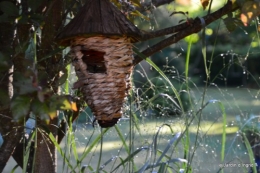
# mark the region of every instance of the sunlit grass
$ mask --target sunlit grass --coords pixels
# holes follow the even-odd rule
[[[235,122],[235,117],[238,113],[250,108],[252,113],[259,113],[259,100],[254,97],[258,90],[228,89],[214,88],[216,89],[209,89],[207,94],[206,101],[213,99],[217,99],[223,102],[226,107],[227,115],[227,124],[226,128],[227,140],[226,144],[228,148],[226,152],[230,152],[229,149],[232,145],[232,149],[236,154],[229,153],[229,157],[239,156],[243,160],[247,160],[248,156],[246,151],[240,138],[237,137],[238,126]],[[196,152],[193,165],[201,170],[204,170],[203,166],[210,164],[210,170],[217,170],[218,166],[211,163],[219,163],[219,160],[221,148],[221,136],[223,132],[222,115],[217,104],[209,104],[202,112],[202,121],[200,122],[199,131],[200,136],[199,141],[199,147]],[[153,138],[161,125],[166,123],[170,125],[175,133],[184,131],[185,127],[184,122],[181,118],[175,117],[163,117],[157,118],[145,117],[141,117],[139,126],[142,134],[135,133],[134,144],[135,144],[134,149],[144,146],[148,146],[153,142]],[[108,160],[115,156],[127,157],[127,153],[124,148],[122,143],[114,127],[109,129],[103,138],[103,151],[101,163],[102,164]],[[75,143],[79,157],[81,157],[89,140],[93,141],[100,133],[99,128],[94,128],[90,125],[79,124],[75,132]],[[82,161],[82,165],[91,165],[94,169],[96,165],[96,159],[98,158],[100,150],[100,142],[94,146],[86,157]],[[160,133],[160,140],[158,140],[158,148],[162,149],[166,146],[173,134],[171,132],[168,128],[162,126]],[[126,141],[128,140],[129,130],[129,120],[121,120],[117,125]],[[196,132],[198,127],[195,120],[194,124],[190,124],[189,131],[191,138],[190,145],[192,146]],[[177,152],[174,153],[172,157],[182,157],[182,144],[177,145]],[[134,160],[140,165],[144,164],[144,158],[141,153]],[[200,93],[195,91],[195,99],[199,100]],[[59,155],[58,164],[61,167],[63,160]],[[70,158],[71,165],[75,165],[76,161],[72,158]],[[111,162],[106,170],[109,171],[112,164]],[[61,150],[65,146],[64,141],[61,146]],[[94,132],[92,139],[88,138]],[[228,106],[233,109],[229,111]],[[115,163],[119,164],[120,160]],[[207,159],[211,157],[211,161]]]
[[[201,134],[214,135],[220,135],[224,132],[222,127],[224,125],[220,122],[216,123],[213,123],[209,121],[204,121],[201,123],[200,132]],[[104,141],[103,144],[103,151],[107,151],[116,150],[120,149],[122,146],[122,141],[115,136],[114,137],[110,137],[110,140]],[[140,129],[145,129],[145,138],[151,139],[158,130],[159,128],[156,124],[155,122],[149,122],[144,125],[140,125]],[[171,124],[173,131],[176,132],[181,132],[185,129],[184,124],[174,123]],[[236,125],[231,127],[226,127],[226,134],[232,134],[236,133],[239,129]],[[87,135],[85,130],[80,130],[75,134],[78,134],[77,137],[79,141],[84,141],[85,139],[81,134]],[[162,128],[160,132],[164,135],[168,135],[172,134],[169,128]],[[194,133],[195,134],[197,130],[197,125],[191,125],[189,129],[190,133]],[[85,149],[84,145],[83,147],[77,147],[77,152],[82,154]],[[120,128],[122,129],[120,129],[122,133],[128,133],[127,129]],[[100,148],[101,144],[99,143],[96,147],[96,148]],[[164,141],[160,141],[160,144],[167,143]],[[127,125],[127,122],[124,122],[123,125]],[[79,138],[83,138],[84,139],[79,139]],[[110,130],[113,131],[113,129]]]

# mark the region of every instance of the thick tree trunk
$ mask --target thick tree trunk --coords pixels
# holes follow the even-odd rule
[[[57,172],[57,156],[56,149],[52,142],[51,142],[49,138],[48,133],[38,130],[37,137],[37,144],[35,162],[35,167],[34,172],[37,173],[53,173]],[[54,119],[53,119],[48,127],[53,136],[57,136],[57,129],[55,125],[57,124],[57,118],[56,118]]]
[[[13,95],[13,88],[12,83],[13,79],[12,77],[13,69],[12,60],[11,62],[12,56],[12,44],[14,37],[14,32],[13,25],[9,23],[1,23],[0,28],[0,51],[2,55],[6,56],[7,62],[9,59],[9,70],[8,68],[4,71],[0,70],[0,99],[1,97],[0,104],[0,132],[3,137],[4,141],[3,145],[0,149],[0,172],[2,172],[5,167],[7,162],[12,154],[16,146],[21,138],[22,134],[21,125],[20,127],[18,123],[12,122],[12,117],[10,109],[9,110],[10,105],[10,101]]]
[[[42,31],[42,40],[38,56],[38,60],[42,60],[40,59],[44,57],[44,55],[50,54],[50,53],[58,47],[55,44],[55,37],[59,29],[62,25],[62,8],[63,0],[56,0],[52,1],[47,10],[45,18],[45,24]],[[57,158],[56,149],[54,145],[50,140],[47,133],[43,133],[38,130],[37,137],[37,144],[35,162],[35,168],[34,173],[53,173],[57,172],[57,168],[56,164]],[[58,94],[59,89],[56,84],[58,77],[56,76],[60,73],[57,67],[61,64],[58,64],[61,58],[61,55],[54,55],[40,64],[41,67],[45,67],[47,72],[49,76],[49,80],[55,78],[56,80],[52,82],[51,90],[53,90],[54,94]],[[57,122],[58,118],[55,118],[50,121],[50,124],[44,124],[49,130],[51,134],[57,138],[58,129],[57,128]],[[45,122],[39,122],[41,126]]]
[[[55,37],[59,28],[61,27],[62,21],[62,8],[63,0],[56,0],[54,1],[46,1],[39,8],[39,13],[41,13],[43,9],[47,9],[45,14],[43,30],[42,31],[41,44],[38,48],[37,53],[37,59],[42,63],[37,65],[41,67],[41,68],[45,67],[44,71],[48,73],[48,79],[55,79],[57,82],[57,74],[59,74],[58,66],[57,62],[61,59],[61,55],[54,55],[51,57],[42,61],[40,60],[58,47],[55,44]],[[7,109],[0,113],[4,115],[4,119],[0,114],[0,132],[4,137],[5,142],[0,149],[0,173],[4,168],[6,163],[13,152],[16,145],[20,146],[13,156],[14,158],[21,167],[23,166],[23,144],[18,142],[22,136],[23,128],[19,129],[19,131],[15,131],[14,128],[16,124],[11,123],[11,114],[6,114],[5,112],[9,113],[9,102],[4,102],[7,103]],[[43,133],[43,129],[37,131],[37,144],[35,149],[36,153],[35,158],[35,166],[33,172],[38,173],[46,172],[51,173],[56,173],[56,150],[54,145],[50,141],[47,133]],[[5,50],[10,50],[12,41],[14,38],[13,33],[15,29],[9,26],[5,26],[1,25],[0,29],[4,29],[0,31],[1,35],[1,41],[4,40],[9,40],[10,44],[3,43],[0,45],[5,45],[9,48]],[[17,25],[17,35],[16,39],[20,42],[17,44],[22,44],[28,42],[29,30],[30,26],[25,24],[26,25]],[[52,119],[48,125],[43,121],[38,121],[39,127],[45,126],[56,138],[57,134],[57,118]],[[15,71],[20,69],[21,73],[24,66],[20,63],[24,61],[24,51],[23,51],[18,55],[14,58]],[[58,88],[59,87],[55,86],[56,81],[52,81],[53,86],[47,85],[41,85],[42,88],[48,88],[52,89],[54,95],[58,93]],[[4,89],[1,84],[0,89],[7,94],[8,88],[4,87]],[[47,81],[38,81],[42,84],[47,84]],[[0,111],[2,110],[1,107],[2,105],[0,103]],[[26,13],[26,9],[22,12]],[[9,82],[9,78],[5,80]],[[11,33],[5,33],[9,31]],[[2,39],[6,37],[8,39]],[[20,45],[16,45],[19,47]],[[1,77],[3,76],[1,73]]]
[[[0,129],[2,136],[3,134],[4,142],[0,150],[1,155],[0,156],[0,172],[2,172],[6,165],[6,164],[11,156],[16,146],[19,142],[21,138],[23,130],[23,129],[17,127],[17,124],[11,122],[9,118],[0,118],[0,121],[4,123],[0,123]]]

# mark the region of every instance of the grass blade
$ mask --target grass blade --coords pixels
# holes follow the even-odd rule
[[[142,168],[137,171],[137,173],[142,173],[146,170],[149,165],[150,159],[148,159],[144,165],[143,164]]]
[[[157,145],[157,140],[160,132],[163,126],[166,126],[170,128],[172,134],[173,133],[174,133],[170,125],[166,124],[162,124],[164,125],[160,126],[154,138],[153,142],[154,154],[156,159],[157,150],[158,152]],[[161,155],[163,153],[162,151]]]
[[[149,168],[154,168],[160,166],[161,166],[161,165],[166,163],[167,164],[171,163],[180,162],[187,163],[187,160],[185,159],[178,158],[175,158],[171,159],[166,162],[162,162],[155,164],[154,164],[147,166],[146,170],[151,169]]]
[[[11,173],[15,173],[15,171],[19,166],[20,165],[16,165],[11,171]]]
[[[179,94],[177,90],[173,85],[172,83],[162,70],[155,64],[154,65],[153,61],[148,58],[140,52],[135,48],[133,48],[133,50],[138,56],[142,58],[157,71],[166,81],[171,87],[171,88],[175,95],[181,108],[182,108],[182,113],[184,110]]]
[[[50,139],[55,146],[58,152],[59,152],[63,159],[65,159],[66,162],[71,170],[74,170],[72,165],[71,165],[69,160],[65,155],[60,146],[57,142],[55,138],[52,133],[50,133],[48,134]]]
[[[98,135],[94,140],[88,147],[84,152],[81,157],[80,159],[79,157],[79,162],[83,162],[82,161],[91,151],[98,143],[101,139],[101,136],[107,133],[109,129],[110,128],[106,128],[103,132],[103,133]]]
[[[136,155],[140,152],[144,150],[148,150],[151,148],[149,147],[142,147],[138,149],[132,153],[125,159],[115,168],[113,168],[115,169],[111,171],[111,173],[118,169],[119,167],[132,160],[134,157]]]
[[[99,169],[100,171],[104,169],[104,167],[110,163],[111,162],[118,158],[118,156],[114,156],[111,158],[102,165]]]
[[[117,125],[114,126],[118,134],[120,139],[122,142],[124,147],[128,154],[130,154],[130,150],[126,143],[126,141],[123,136],[123,135]]]
[[[222,141],[221,156],[221,162],[225,161],[224,160],[225,155],[225,151],[226,135],[226,122],[227,124],[226,116],[227,116],[226,114],[224,105],[219,101],[218,102],[219,106],[222,112],[223,122],[223,126]]]
[[[85,169],[87,168],[92,172],[95,170],[89,165],[85,165],[83,166],[82,167],[80,173],[84,173]]]
[[[190,57],[190,56],[192,41],[192,36],[193,35],[189,36],[189,42],[187,50],[186,58],[185,65],[185,77],[188,82],[189,65]]]
[[[64,86],[65,94],[69,94],[70,89],[69,88],[69,78],[70,76],[68,75],[71,75],[71,65],[69,65],[71,64],[67,65],[66,69],[67,69],[68,76],[66,81],[64,85],[66,86]]]
[[[254,166],[252,167],[253,173],[257,173],[257,171],[255,161],[254,154],[252,150],[251,146],[245,134],[243,133],[241,133],[245,143],[246,148],[248,152],[250,163]]]
[[[179,138],[181,134],[179,131],[170,141],[166,147],[161,155],[157,161],[156,164],[158,164],[166,154],[169,149],[178,138]]]
[[[158,173],[164,173],[166,169],[166,163],[162,163],[159,168]]]

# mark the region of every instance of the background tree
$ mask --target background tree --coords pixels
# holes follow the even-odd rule
[[[0,75],[0,132],[3,136],[4,142],[0,149],[0,172],[3,170],[9,158],[13,156],[19,165],[23,168],[23,153],[21,140],[25,140],[23,131],[25,123],[31,113],[36,115],[36,137],[34,143],[36,151],[34,160],[27,165],[27,171],[40,172],[56,172],[56,152],[55,145],[47,139],[52,135],[60,142],[64,135],[62,132],[64,126],[63,122],[58,124],[58,110],[74,110],[72,120],[77,117],[82,104],[80,101],[77,105],[78,109],[75,109],[72,101],[74,96],[64,95],[59,92],[59,86],[64,83],[67,78],[66,66],[69,62],[68,57],[62,57],[62,51],[64,48],[58,46],[55,41],[55,37],[67,21],[68,17],[75,15],[84,2],[65,0],[55,0],[51,1],[43,0],[23,0],[19,1],[13,0],[2,0],[0,4]],[[201,4],[204,9],[208,9],[208,14],[203,17],[199,17],[192,19],[187,17],[185,21],[180,24],[163,29],[149,32],[143,31],[141,42],[159,37],[168,36],[148,48],[141,51],[144,56],[136,55],[134,61],[135,65],[142,61],[144,57],[148,57],[161,50],[179,41],[189,35],[199,32],[209,24],[223,17],[230,19],[231,23],[240,18],[245,25],[248,25],[255,17],[259,15],[259,3],[254,1],[247,0],[239,1],[227,1],[221,8],[214,12],[211,9],[211,1],[202,0]],[[127,15],[131,18],[131,14],[138,15],[144,17],[141,13],[174,1],[170,0],[155,0],[143,3],[141,4],[139,1],[134,0],[127,2],[111,1]],[[233,15],[231,14],[240,8],[240,15]],[[172,15],[179,14],[185,14],[185,12],[173,12]]]

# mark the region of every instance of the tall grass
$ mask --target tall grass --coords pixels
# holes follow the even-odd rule
[[[154,134],[154,136],[150,142],[145,142],[141,139],[143,145],[136,143],[136,139],[138,139],[138,135],[142,136],[142,130],[140,127],[140,123],[145,123],[137,117],[138,110],[135,105],[136,98],[134,91],[130,96],[129,108],[128,110],[129,114],[129,130],[127,135],[124,135],[125,130],[116,125],[110,129],[100,130],[96,129],[92,129],[93,133],[88,138],[88,142],[85,146],[85,148],[80,157],[78,156],[77,151],[76,138],[72,126],[72,122],[68,119],[68,127],[66,145],[67,147],[62,150],[60,146],[56,142],[52,135],[50,138],[54,143],[57,148],[59,153],[65,161],[62,163],[67,165],[67,169],[63,169],[63,172],[119,172],[143,172],[147,171],[162,172],[179,172],[183,171],[188,172],[192,172],[192,162],[193,156],[189,155],[195,153],[195,147],[193,153],[190,151],[191,145],[189,127],[197,117],[209,103],[216,103],[214,102],[209,102],[196,112],[189,117],[186,115],[182,106],[182,100],[180,99],[180,95],[176,88],[174,87],[169,79],[160,68],[155,65],[151,60],[147,58],[135,49],[135,52],[146,60],[149,65],[154,68],[171,87],[170,87],[175,95],[176,101],[172,98],[172,103],[179,107],[183,113],[183,116],[185,120],[185,128],[181,131],[173,130],[171,125],[167,123],[166,124],[162,124]],[[122,144],[122,148],[119,150],[118,155],[110,157],[102,166],[102,157],[106,154],[102,150],[106,143],[102,140],[111,129],[115,129],[115,133],[119,137],[117,138]],[[167,128],[170,130],[170,134],[174,136],[167,141],[163,150],[159,150],[160,141],[162,137],[160,134],[161,130]],[[94,159],[94,158],[91,152],[96,146],[100,146],[99,156],[96,161],[97,161],[96,169],[93,164],[86,165],[84,159],[87,157]],[[225,111],[223,105],[218,100],[223,116],[223,131],[225,131],[226,117]],[[142,165],[134,160],[142,153],[144,153],[144,157],[145,159]],[[226,134],[223,132],[222,139],[222,151],[221,155],[224,155],[225,138]],[[184,147],[178,155],[175,155],[175,150],[182,146]],[[147,105],[154,100],[152,98],[146,102]],[[120,153],[124,153],[125,150],[126,156],[124,157],[120,156]],[[93,135],[96,131],[100,132],[97,136]],[[188,80],[188,71],[186,71],[186,80]],[[197,132],[197,137],[200,133],[198,127]],[[200,128],[200,119],[197,123]],[[189,68],[188,62],[185,68]],[[73,155],[69,154],[72,149]],[[72,160],[75,160],[74,167]],[[188,84],[187,86],[186,90],[189,90]],[[190,51],[191,47],[190,45],[188,52]],[[196,137],[196,141],[200,140]],[[138,146],[137,150],[134,146]],[[178,157],[182,155],[182,159]],[[191,103],[192,98],[189,98]],[[171,152],[168,151],[172,148]]]
[[[202,52],[205,69],[206,79],[200,95],[198,93],[200,89],[196,85],[189,77],[189,73],[192,48],[193,44],[190,38],[186,52],[185,70],[184,74],[180,74],[176,78],[182,87],[180,89],[176,87],[174,81],[168,77],[164,70],[157,66],[152,60],[140,53],[138,49],[134,48],[134,53],[143,58],[146,62],[157,74],[162,81],[166,90],[171,90],[172,95],[166,92],[154,84],[148,76],[146,71],[142,68],[142,72],[151,88],[159,92],[150,98],[145,98],[147,90],[133,87],[124,108],[124,115],[123,120],[113,127],[105,129],[101,129],[98,127],[92,127],[89,122],[78,124],[72,121],[72,112],[68,111],[61,112],[61,117],[67,124],[66,134],[62,144],[59,144],[53,134],[48,134],[48,137],[55,146],[62,160],[58,168],[58,172],[73,172],[77,173],[92,172],[134,172],[138,173],[147,172],[159,173],[172,172],[185,172],[187,173],[208,171],[211,172],[229,172],[228,167],[220,167],[219,164],[232,163],[244,163],[248,158],[248,162],[254,165],[252,169],[254,173],[257,172],[254,159],[254,153],[245,133],[242,133],[243,125],[238,127],[234,131],[228,132],[233,129],[233,125],[229,128],[230,117],[234,114],[229,109],[238,109],[241,114],[243,108],[236,105],[236,97],[232,96],[234,104],[228,102],[226,90],[218,87],[213,83],[217,77],[210,79],[211,68],[213,64],[213,60],[215,45],[213,47],[212,54],[208,61],[206,46],[205,29],[203,32],[201,52]],[[166,99],[181,112],[181,115],[173,117],[154,116],[153,108],[157,106],[154,101],[158,99]],[[36,139],[34,131],[25,149],[24,162],[24,173],[29,157],[29,151],[32,140]],[[230,158],[232,150],[241,152],[238,146],[243,145],[246,152],[246,159],[237,159],[240,153]],[[188,101],[191,106],[189,110],[185,111],[180,93],[188,93]],[[71,76],[69,76],[63,87],[63,91],[66,95],[71,93]],[[212,97],[208,95],[208,91],[213,87],[220,92]],[[107,152],[107,146],[114,142],[120,147],[110,147]],[[214,114],[211,118],[209,122],[207,115]],[[82,116],[86,116],[85,110],[82,110]],[[211,135],[211,129],[218,131]],[[240,169],[240,171],[247,172],[247,168]],[[70,66],[67,66],[68,74],[70,74]],[[158,107],[162,111],[167,107]],[[241,129],[240,133],[235,134],[239,129]],[[14,167],[12,173],[18,168]],[[221,98],[218,97],[221,95],[226,95]],[[206,125],[210,126],[205,130]],[[142,90],[141,95],[138,90]],[[244,138],[244,142],[239,137]],[[235,137],[230,136],[234,133]],[[220,73],[224,69],[220,69]],[[200,168],[200,164],[204,166]]]

